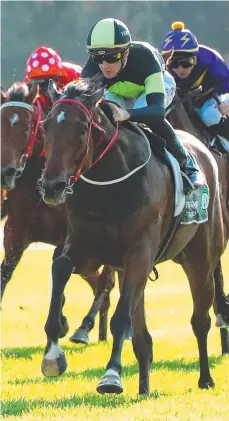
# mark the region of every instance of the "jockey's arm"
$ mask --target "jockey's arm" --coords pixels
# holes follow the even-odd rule
[[[215,92],[219,94],[228,93],[229,93],[229,67],[220,54],[216,53],[215,52],[209,69],[209,73],[213,76],[216,81],[216,85]]]
[[[147,106],[142,108],[127,110],[130,115],[130,120],[144,123],[148,125],[153,121],[158,120],[163,120],[165,116],[165,105],[164,107],[165,93],[163,75],[161,68],[156,59],[153,68],[154,72],[147,76],[144,83]]]

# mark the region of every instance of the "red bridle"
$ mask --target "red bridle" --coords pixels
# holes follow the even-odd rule
[[[35,124],[32,128],[30,139],[27,145],[25,152],[21,157],[20,162],[22,167],[24,168],[26,164],[26,163],[31,155],[34,147],[36,143],[40,143],[37,137],[37,135],[40,125],[42,118],[42,107],[39,98],[37,98],[34,103],[37,107],[37,114],[38,115],[34,116],[34,111],[32,111],[32,117]],[[44,156],[43,150],[40,155],[40,156]]]
[[[38,111],[36,117],[34,118],[35,120],[35,125],[32,129],[31,135],[26,149],[25,156],[26,160],[29,158],[33,150],[35,143],[39,143],[39,141],[37,137],[37,135],[40,125],[42,117],[42,107],[39,99],[37,97],[34,104],[37,105]]]
[[[53,105],[54,106],[59,103],[68,103],[77,105],[81,107],[85,112],[89,118],[90,121],[89,126],[88,132],[86,149],[81,161],[81,162],[78,168],[73,175],[73,176],[70,177],[69,182],[69,187],[71,188],[79,179],[82,174],[82,170],[85,162],[88,157],[89,150],[91,138],[91,135],[92,127],[94,127],[101,131],[104,135],[105,133],[104,129],[96,123],[93,119],[93,115],[90,111],[84,104],[77,100],[73,99],[63,98],[65,99],[60,99],[56,101]],[[117,123],[116,129],[114,134],[111,140],[107,146],[98,158],[92,163],[88,169],[90,169],[102,159],[110,149],[117,139],[118,137],[119,128],[119,124]],[[101,140],[99,143],[100,145],[103,140],[104,136]],[[72,180],[72,184],[70,186],[70,184]]]

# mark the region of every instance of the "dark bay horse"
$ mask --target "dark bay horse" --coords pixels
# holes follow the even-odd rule
[[[113,337],[113,347],[106,371],[97,388],[98,393],[121,393],[123,390],[121,382],[121,358],[123,343],[130,325],[133,329],[133,349],[139,365],[139,394],[149,393],[149,372],[152,360],[152,340],[146,325],[144,303],[144,292],[148,276],[170,231],[174,212],[174,187],[173,178],[169,169],[151,150],[147,138],[125,126],[115,126],[100,106],[95,106],[104,93],[98,80],[82,80],[77,83],[69,83],[61,95],[56,89],[54,82],[50,82],[50,94],[55,104],[43,125],[45,136],[45,154],[46,166],[40,181],[40,190],[46,203],[56,205],[66,202],[67,208],[68,234],[66,238],[62,254],[53,261],[53,293],[48,317],[45,327],[48,340],[42,364],[42,374],[49,376],[57,376],[64,372],[67,366],[65,355],[58,342],[58,338],[61,327],[59,317],[63,293],[73,268],[80,274],[86,275],[104,264],[111,265],[119,271],[122,287],[117,307],[111,321],[111,330]],[[210,191],[210,198],[208,212],[208,221],[202,224],[180,225],[159,262],[173,259],[181,264],[189,280],[194,306],[191,322],[198,343],[200,368],[199,388],[214,387],[214,382],[209,372],[207,345],[207,338],[210,327],[209,311],[214,299],[214,270],[226,245],[219,192],[218,173],[216,162],[205,146],[190,134],[180,131],[178,133],[184,143],[195,155],[204,174]]]
[[[229,240],[229,154],[224,150],[220,144],[211,143],[214,136],[199,118],[195,111],[195,107],[193,101],[195,93],[200,98],[201,93],[192,91],[192,92],[183,94],[179,89],[173,103],[172,111],[168,114],[167,118],[175,129],[184,130],[196,136],[212,153],[217,163],[219,172],[220,193],[224,223],[227,237]],[[225,305],[223,286],[224,285],[221,265],[220,261],[216,267],[214,275],[218,286],[216,289],[216,302],[214,307],[216,314],[221,315],[221,306]],[[222,354],[229,354],[229,333],[226,327],[220,329],[222,348]],[[229,307],[229,296],[227,305]]]
[[[229,239],[229,153],[224,150],[218,144],[217,148],[217,142],[212,144],[212,140],[214,136],[213,132],[210,132],[211,128],[207,128],[200,119],[195,111],[195,104],[192,103],[193,92],[187,93],[182,95],[182,93],[179,89],[174,101],[174,106],[167,117],[168,119],[175,129],[184,130],[192,134],[200,140],[212,153],[217,163],[219,172],[220,190],[221,202],[222,204],[223,218],[228,237]],[[229,139],[229,132],[228,134],[228,141]],[[195,93],[200,96],[201,94]]]
[[[39,121],[39,117],[45,118],[41,103],[36,101],[37,91],[37,86],[28,87],[23,83],[16,83],[6,92],[2,92],[1,123],[1,172],[2,186],[8,190],[7,197],[7,218],[4,228],[4,244],[5,256],[1,266],[1,299],[4,293],[5,288],[11,277],[24,252],[32,242],[41,242],[51,244],[57,247],[54,253],[54,257],[61,253],[62,248],[66,234],[66,218],[64,206],[56,208],[48,206],[43,202],[37,189],[37,181],[44,167],[44,157],[40,156],[43,148],[43,136]],[[100,310],[99,340],[105,340],[107,336],[107,315],[110,303],[109,298],[109,292],[114,285],[113,272],[112,268],[105,267],[100,277],[98,272],[91,274],[85,279],[91,287],[95,297],[92,307],[80,326],[70,339],[74,342],[88,343],[88,333],[93,327],[96,314]],[[66,317],[61,313],[61,321],[62,329],[60,333],[61,338],[69,331]],[[65,300],[63,297],[63,306]]]

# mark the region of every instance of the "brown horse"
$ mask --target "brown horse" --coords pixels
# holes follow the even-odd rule
[[[66,233],[66,217],[64,207],[52,208],[42,202],[36,184],[44,167],[44,158],[40,156],[43,148],[42,130],[39,124],[39,118],[44,117],[40,102],[35,100],[37,93],[37,88],[35,84],[29,89],[26,84],[16,82],[6,93],[2,92],[1,127],[1,150],[2,154],[1,161],[1,170],[2,186],[8,190],[7,199],[7,213],[8,217],[4,227],[4,242],[5,256],[1,266],[1,299],[4,293],[5,288],[11,277],[24,252],[32,242],[42,242],[57,246],[53,257],[58,256],[61,252]],[[109,307],[109,292],[114,285],[113,270],[107,266],[99,277],[98,272],[91,274],[85,279],[91,287],[95,297],[92,307],[80,326],[70,339],[74,342],[88,343],[88,333],[93,327],[96,314],[100,310],[99,340],[105,340],[107,336],[107,315]],[[62,329],[60,333],[61,338],[68,332],[68,324],[65,316],[61,312],[61,321]],[[64,304],[65,298],[63,298],[62,307]]]
[[[179,89],[174,101],[174,105],[171,112],[166,116],[175,129],[185,130],[198,138],[212,153],[218,165],[220,185],[220,193],[222,205],[223,218],[228,237],[229,239],[229,154],[219,144],[216,135],[216,141],[212,142],[215,133],[211,132],[211,128],[207,128],[198,116],[197,112],[195,110],[195,104],[192,104],[194,93],[187,93],[182,96],[182,93]],[[202,94],[195,93],[199,96]],[[229,132],[228,134],[228,141],[229,139]]]
[[[195,93],[200,98],[201,93],[192,91],[193,92],[182,94],[181,90],[178,90],[172,106],[172,110],[167,117],[171,124],[176,129],[184,130],[196,136],[212,153],[217,163],[219,172],[220,194],[224,221],[227,238],[229,238],[229,154],[222,147],[219,142],[217,144],[217,136],[215,142],[211,141],[215,137],[199,118],[195,110],[195,104],[193,103]],[[214,308],[218,318],[221,317],[221,306],[225,305],[223,288],[223,278],[221,265],[220,261],[215,270],[214,276],[216,280],[216,285],[219,285],[216,289],[216,302]],[[222,354],[229,354],[229,332],[225,327],[220,329],[222,349]],[[229,307],[229,298],[227,304]]]
[[[205,146],[190,134],[181,131],[177,133],[189,150],[193,152],[205,176],[210,192],[208,212],[208,221],[202,224],[180,225],[171,239],[171,227],[174,223],[174,187],[173,178],[167,165],[151,152],[147,139],[137,131],[125,126],[115,127],[101,107],[95,105],[104,93],[97,80],[81,80],[77,83],[70,83],[62,94],[57,91],[53,81],[50,85],[50,93],[55,103],[44,124],[46,166],[40,181],[40,188],[44,201],[49,204],[56,205],[66,202],[67,210],[68,232],[62,254],[53,263],[53,278],[54,286],[50,309],[45,328],[48,340],[42,364],[42,374],[49,376],[57,376],[65,371],[67,364],[64,353],[57,342],[61,327],[59,317],[63,293],[73,268],[80,274],[85,275],[98,268],[102,264],[107,264],[117,268],[122,279],[122,287],[119,301],[111,322],[111,330],[113,337],[113,348],[106,372],[96,389],[101,393],[121,393],[123,390],[121,382],[121,358],[123,343],[130,325],[133,329],[133,349],[139,364],[139,393],[149,393],[149,372],[152,360],[152,340],[146,325],[144,305],[144,291],[148,276],[156,262],[174,259],[181,264],[189,280],[194,306],[191,322],[198,343],[200,367],[199,388],[213,387],[214,383],[209,371],[207,347],[207,338],[210,327],[209,311],[214,299],[214,270],[226,246],[219,192],[218,173],[216,162]],[[162,248],[164,252],[160,257]]]

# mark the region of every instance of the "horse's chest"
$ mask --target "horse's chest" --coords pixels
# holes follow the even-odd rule
[[[92,222],[87,224],[87,234],[86,234],[92,245],[94,242],[96,246],[102,248],[102,249],[106,249],[109,243],[110,247],[115,248],[121,240],[120,235],[120,230],[118,224],[104,224],[104,222],[96,221],[96,220]]]
[[[88,219],[73,229],[77,237],[74,236],[74,241],[81,245],[81,249],[85,250],[85,253],[88,257],[93,256],[93,258],[100,260],[104,263],[115,265],[119,265],[120,263],[124,245],[123,246],[122,232],[121,228],[118,223],[114,224],[101,222],[99,219],[88,218]]]

